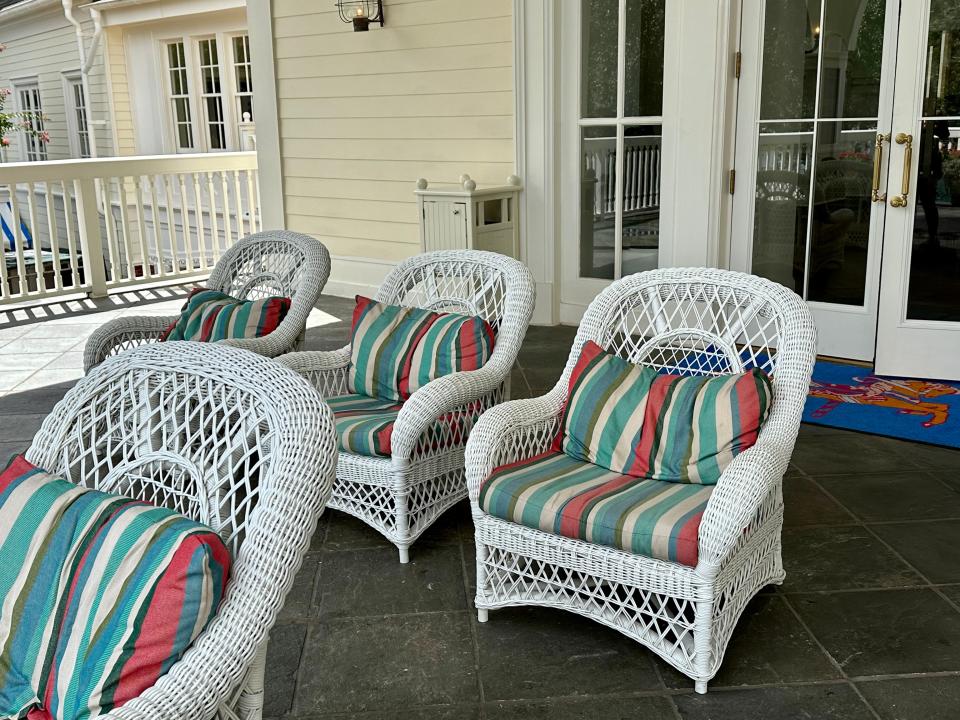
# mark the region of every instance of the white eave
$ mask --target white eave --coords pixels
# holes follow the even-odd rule
[[[88,2],[78,6],[85,9],[94,8],[100,12],[104,26],[112,26],[182,17],[194,14],[246,7],[246,0],[101,0],[97,2]]]
[[[28,15],[37,11],[49,9],[61,5],[60,0],[24,0],[22,2],[0,9],[0,17],[5,21],[10,21]]]

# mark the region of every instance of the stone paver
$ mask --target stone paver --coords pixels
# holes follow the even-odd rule
[[[359,521],[332,510],[321,519],[309,553],[271,638],[266,685],[268,717],[295,720],[356,717],[383,720],[502,718],[701,720],[801,719],[954,720],[960,711],[960,451],[804,425],[784,488],[786,514],[783,540],[787,582],[765,591],[747,607],[708,696],[694,695],[691,681],[615,631],[558,610],[525,608],[491,612],[488,624],[478,624],[471,604],[475,579],[472,522],[465,503],[451,510],[412,548],[410,565],[399,566],[394,548]],[[0,357],[7,385],[0,384],[0,455],[24,449],[43,417],[74,381],[86,335],[107,319],[124,314],[177,312],[186,289],[171,288],[96,301],[0,316]],[[557,382],[575,329],[531,327],[511,382],[515,398],[543,393]],[[306,335],[309,349],[333,349],[347,343],[352,300],[324,297]]]

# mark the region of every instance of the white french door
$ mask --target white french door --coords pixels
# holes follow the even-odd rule
[[[876,357],[877,373],[943,379],[960,380],[960,147],[960,3],[955,0],[903,0],[893,109],[893,142],[891,156]]]
[[[886,178],[899,10],[897,0],[743,0],[735,166],[737,170],[730,260],[732,268],[768,277],[794,290],[808,301],[818,324],[820,354],[863,360],[873,360],[877,321],[880,259],[886,207],[881,190]]]
[[[561,5],[561,82],[560,86],[561,148],[561,320],[576,323],[582,310],[607,284],[621,276],[657,267],[661,250],[660,187],[672,171],[662,163],[664,116],[664,50],[671,37],[671,4],[665,0],[566,0]]]

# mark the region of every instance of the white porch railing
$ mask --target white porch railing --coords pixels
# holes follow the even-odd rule
[[[245,235],[261,229],[256,152],[152,156],[25,163],[0,164],[0,305],[82,292],[101,297],[110,289],[166,281],[174,282],[207,275],[226,248]]]
[[[660,204],[661,136],[644,136],[640,137],[625,137],[623,167],[624,176],[623,195],[623,205],[624,215],[658,210]],[[587,176],[597,179],[594,191],[594,218],[612,218],[616,213],[616,138],[604,138],[584,138],[583,143],[583,161]]]

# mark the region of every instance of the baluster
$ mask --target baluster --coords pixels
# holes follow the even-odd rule
[[[209,212],[211,220],[212,232],[211,246],[212,250],[214,264],[218,260],[221,254],[219,234],[219,227],[216,198],[213,177],[213,173],[209,171],[205,173],[207,181],[207,192]]]
[[[36,276],[37,287],[35,292],[39,295],[45,294],[46,290],[44,275],[44,267],[42,253],[42,243],[39,236],[36,215],[36,208],[35,187],[33,182],[27,182],[27,205],[29,225],[29,231],[32,237],[33,261],[34,272]]]
[[[116,178],[122,237],[123,258],[125,269],[125,280],[134,280],[133,256],[133,252],[127,216],[128,210],[128,202],[126,190],[126,177],[118,177]]]
[[[19,279],[19,295],[24,295],[28,294],[28,284],[26,274],[23,246],[25,242],[22,230],[22,223],[17,195],[18,187],[16,183],[11,184],[12,191],[10,197],[11,209],[14,226],[13,230],[14,238],[14,250],[16,257],[18,277]]]
[[[61,187],[63,191],[64,205],[64,219],[69,257],[71,276],[71,287],[76,288],[81,285],[80,278],[76,239],[74,235],[73,224],[70,218],[77,218],[79,213],[79,207],[74,207],[75,203],[71,196],[70,190],[70,186],[67,181],[61,181]]]
[[[45,189],[45,199],[47,211],[47,220],[48,232],[50,237],[51,267],[53,271],[54,279],[54,287],[55,291],[62,291],[63,287],[60,263],[60,247],[57,224],[56,213],[56,207],[52,189],[52,182],[47,182]]]
[[[160,277],[166,277],[168,274],[162,251],[162,246],[160,222],[159,207],[156,185],[158,181],[158,176],[150,176],[146,176],[149,188],[153,222],[154,226],[153,230],[153,234],[158,261],[158,269]],[[168,223],[171,221],[168,216]]]
[[[80,244],[84,265],[85,285],[89,286],[89,291],[92,297],[105,297],[107,293],[103,244],[100,232],[100,217],[97,205],[98,199],[95,179],[82,178],[74,180],[74,188],[78,206],[77,218]]]
[[[102,198],[104,221],[107,237],[108,253],[111,271],[109,280],[115,284],[119,279],[119,255],[113,222],[112,203],[110,192],[109,177],[102,180],[99,179],[95,181],[98,195]]]
[[[175,215],[175,206],[173,200],[173,193],[168,175],[165,174],[157,176],[158,181],[162,179],[166,201],[166,211],[167,235],[172,259],[172,271],[174,275],[178,274],[179,268],[179,262],[177,250]],[[179,204],[181,209],[181,216],[184,212],[182,197]]]
[[[246,174],[249,218],[249,229],[251,234],[256,232],[256,216],[254,196],[252,176],[252,170],[247,169],[245,173]]]
[[[221,198],[223,206],[223,214],[225,229],[225,248],[232,246],[232,227],[230,211],[230,207],[229,192],[227,180],[227,171],[220,171],[222,190]]]
[[[237,240],[239,241],[244,236],[243,231],[243,212],[241,190],[239,175],[237,171],[233,169],[232,173],[234,184],[234,195],[236,204],[237,214],[236,223],[237,221]]]
[[[193,187],[194,203],[196,224],[196,233],[197,245],[199,256],[199,268],[204,271],[208,270],[206,243],[206,233],[203,218],[203,209],[200,189],[199,174],[191,172],[190,175]]]
[[[180,194],[180,202],[182,222],[182,234],[184,246],[185,260],[185,271],[189,273],[193,272],[194,268],[192,243],[190,239],[191,232],[190,215],[190,210],[187,198],[186,189],[185,178],[183,173],[177,173],[176,176],[178,181]],[[177,261],[177,267],[179,270],[179,261]]]
[[[7,241],[5,236],[0,235],[0,298],[7,299],[12,294],[8,283],[7,258],[6,256],[7,246]],[[3,186],[6,193],[10,193],[10,185]],[[2,192],[0,194],[0,204],[5,203]]]
[[[142,274],[145,279],[155,277],[157,271],[153,268],[148,248],[146,235],[145,214],[143,199],[142,176],[136,174],[133,178],[136,204],[136,215],[141,252]],[[158,264],[163,260],[158,259]]]
[[[256,207],[255,208],[256,212],[255,216],[257,220],[257,231],[263,231],[263,220],[261,210],[261,198],[259,190],[259,176],[258,169],[254,169],[248,171],[252,176],[255,192]]]

